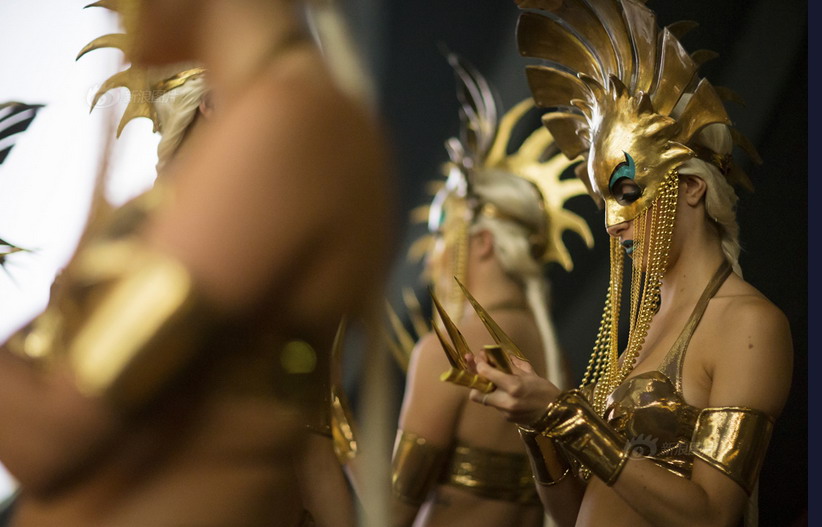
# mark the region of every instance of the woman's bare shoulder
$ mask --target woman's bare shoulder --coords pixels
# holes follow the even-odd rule
[[[760,291],[754,286],[737,275],[733,273],[711,301],[715,306],[722,323],[731,323],[723,327],[749,326],[752,330],[758,327],[763,330],[769,330],[777,329],[781,326],[788,327],[788,320],[782,311]]]
[[[780,413],[790,388],[793,360],[793,350],[789,321],[782,311],[753,286],[737,277],[723,287],[712,301],[714,311],[709,338],[711,342],[714,384],[711,395],[711,404],[721,406],[738,405],[760,409],[775,417]]]

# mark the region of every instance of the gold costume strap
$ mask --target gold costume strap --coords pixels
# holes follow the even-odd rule
[[[693,310],[688,321],[676,341],[663,360],[659,370],[663,373],[674,383],[677,393],[682,394],[682,371],[685,354],[692,336],[702,317],[710,301],[732,272],[732,267],[728,259],[723,261],[708,283]]]
[[[398,429],[392,463],[392,489],[395,496],[405,502],[415,505],[422,504],[439,479],[446,459],[446,450],[432,445],[424,438]]]
[[[554,439],[568,452],[608,485],[612,485],[616,480],[628,457],[625,439],[606,423],[593,409],[580,390],[574,389],[562,393],[555,401],[548,405],[546,413],[536,424],[534,430]]]
[[[459,442],[452,452],[444,478],[444,482],[450,485],[459,487],[483,498],[501,500],[519,503],[538,503],[539,500],[533,484],[527,456],[520,453],[502,452],[495,450],[475,447]]]
[[[704,409],[700,412],[691,442],[691,449],[694,455],[725,474],[743,487],[750,496],[753,489],[763,462],[772,431],[773,421],[770,416],[759,410],[741,407],[719,407]]]

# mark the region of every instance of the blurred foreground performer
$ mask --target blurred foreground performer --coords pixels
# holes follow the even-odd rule
[[[429,236],[426,240],[426,273],[437,295],[471,347],[487,341],[488,334],[483,323],[470,309],[463,317],[466,302],[455,277],[467,286],[516,340],[527,344],[528,358],[542,375],[546,373],[559,385],[566,385],[565,364],[550,321],[544,264],[557,261],[570,271],[572,263],[561,234],[569,228],[592,244],[590,232],[582,219],[562,207],[568,198],[585,193],[585,186],[576,179],[559,181],[562,173],[571,163],[557,151],[547,130],[539,127],[512,155],[507,151],[513,130],[534,106],[530,99],[522,102],[499,119],[493,94],[484,78],[452,54],[449,59],[457,74],[462,120],[462,136],[446,142],[451,162],[446,167],[447,179],[429,207]],[[439,380],[450,364],[435,332],[424,334],[412,351],[393,460],[394,526],[429,526],[470,525],[475,527],[507,525],[542,526],[543,515],[526,455],[515,428],[494,411],[469,404],[465,389]]]
[[[362,311],[376,296],[387,266],[390,197],[379,133],[362,107],[342,92],[302,27],[299,1],[213,0],[190,2],[122,1],[99,2],[122,13],[127,35],[106,37],[95,46],[120,44],[136,65],[157,67],[195,60],[207,69],[213,110],[207,126],[193,130],[174,158],[162,167],[164,184],[113,213],[97,206],[76,254],[63,273],[46,312],[5,344],[0,354],[0,428],[15,434],[0,434],[0,457],[23,488],[13,518],[14,526],[85,525],[125,526],[168,525],[236,526],[309,525],[306,497],[295,467],[305,452],[311,419],[326,408],[329,396],[310,379],[329,380],[331,346],[341,315]],[[124,122],[146,110],[147,101],[132,97]],[[108,82],[115,85],[141,73],[134,67]]]
[[[626,526],[755,525],[758,476],[774,423],[785,403],[791,382],[792,352],[789,324],[781,311],[740,276],[735,184],[751,185],[730,154],[735,143],[748,148],[747,141],[732,127],[720,95],[729,94],[697,76],[697,65],[711,53],[686,53],[677,38],[689,24],[675,24],[659,30],[653,13],[637,0],[522,2],[521,7],[541,10],[522,14],[517,31],[521,53],[549,61],[527,69],[536,104],[558,109],[542,119],[567,157],[586,156],[579,172],[594,199],[605,205],[605,227],[611,238],[611,278],[602,322],[590,363],[579,389],[565,391],[516,358],[512,376],[490,367],[484,357],[477,358],[477,372],[499,388],[487,397],[473,390],[471,398],[496,407],[521,427],[539,471],[543,504],[567,526]],[[617,353],[624,255],[632,259],[627,349]]]

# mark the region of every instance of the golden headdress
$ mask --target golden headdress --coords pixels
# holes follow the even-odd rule
[[[593,354],[582,383],[597,382],[593,400],[596,410],[603,412],[607,396],[629,375],[644,342],[651,320],[659,306],[661,281],[667,266],[675,216],[678,188],[678,171],[682,164],[696,157],[714,165],[730,183],[750,187],[750,182],[728,153],[714,152],[700,143],[700,134],[708,125],[726,125],[734,142],[745,149],[756,162],[761,162],[751,144],[732,127],[722,99],[736,99],[731,90],[716,88],[696,74],[701,63],[717,55],[704,49],[689,55],[677,40],[696,23],[682,22],[659,29],[653,12],[639,0],[517,0],[520,8],[534,10],[521,13],[517,30],[520,54],[545,60],[544,64],[527,66],[528,82],[537,105],[551,109],[542,120],[568,158],[585,157],[587,162],[576,171],[595,200],[605,204],[606,226],[634,220],[634,241],[624,249],[616,238],[611,238],[611,279],[602,320]],[[623,262],[626,248],[633,257],[628,345],[621,364],[618,359],[618,336]]]
[[[677,39],[693,27],[694,23],[677,23],[659,30],[654,13],[637,0],[517,0],[521,8],[540,10],[521,14],[516,31],[521,55],[547,60],[544,64],[527,66],[526,74],[537,106],[554,109],[544,115],[543,121],[564,153],[571,159],[581,155],[587,158],[587,174],[580,174],[594,198],[606,203],[606,223],[610,225],[633,219],[655,199],[666,173],[693,157],[699,157],[717,166],[730,182],[750,187],[750,183],[743,171],[731,163],[731,156],[720,156],[698,145],[697,136],[710,124],[731,124],[722,100],[737,98],[729,89],[715,87],[697,75],[698,66],[717,55],[711,51],[701,50],[689,55]],[[618,203],[611,195],[612,184],[625,175],[633,178],[643,191],[639,199],[627,205]],[[732,138],[758,162],[759,158],[749,142],[731,126]]]
[[[104,82],[93,98],[91,106],[92,111],[104,94],[113,89],[123,87],[128,88],[130,99],[117,130],[117,138],[121,135],[123,129],[128,122],[137,117],[145,117],[153,120],[153,132],[162,132],[161,125],[154,103],[170,91],[183,85],[191,80],[202,76],[206,72],[203,68],[191,65],[147,68],[130,65],[126,70],[116,73]],[[128,58],[134,18],[140,0],[101,0],[85,7],[102,7],[116,12],[119,16],[125,32],[105,35],[97,38],[84,47],[77,56],[77,60],[92,50],[104,48],[115,48],[121,50]]]
[[[450,160],[444,167],[445,182],[437,181],[433,186],[437,191],[431,204],[415,209],[412,216],[416,221],[428,221],[429,233],[413,244],[409,252],[411,258],[419,259],[432,249],[435,235],[443,236],[447,245],[453,247],[455,252],[448,278],[455,276],[464,281],[465,253],[469,226],[481,215],[512,221],[528,229],[533,257],[542,262],[557,262],[570,271],[573,265],[561,234],[566,230],[578,233],[589,247],[593,244],[591,233],[583,218],[564,208],[567,199],[585,192],[584,186],[575,179],[559,179],[572,162],[560,156],[553,146],[553,139],[545,128],[536,129],[511,155],[507,151],[513,130],[533,105],[530,99],[521,102],[499,119],[494,93],[484,77],[454,54],[447,55],[457,77],[461,124],[460,135],[447,140],[445,144]],[[533,185],[540,200],[542,219],[538,224],[517,215],[517,211],[504,210],[478,195],[474,190],[481,178],[493,178],[496,173],[520,177]],[[464,303],[461,293],[454,288],[453,295],[438,295],[453,309],[450,297],[460,304]]]
[[[409,258],[418,261],[433,251],[437,236],[441,237],[448,257],[429,266],[428,273],[432,283],[438,275],[443,277],[449,289],[435,292],[448,314],[458,321],[466,299],[454,280],[465,281],[469,227],[481,216],[510,221],[522,227],[527,233],[533,259],[541,263],[557,262],[570,272],[574,265],[562,238],[563,231],[569,230],[578,234],[590,248],[594,243],[589,227],[583,219],[563,206],[570,198],[585,193],[585,186],[576,178],[560,179],[563,174],[573,163],[559,153],[549,132],[541,126],[524,140],[516,151],[509,154],[508,149],[514,129],[533,106],[531,99],[520,102],[499,119],[494,94],[486,79],[473,68],[455,55],[449,53],[447,57],[456,74],[461,124],[459,136],[448,139],[445,144],[449,157],[443,171],[446,179],[432,182],[433,201],[412,211],[413,221],[428,223],[429,233],[418,239],[409,249]],[[533,188],[541,212],[538,220],[526,216],[520,211],[506,209],[478,194],[476,188],[491,179],[501,176],[522,178]],[[389,320],[396,337],[387,340],[399,363],[404,367],[415,341],[389,304]],[[421,336],[429,331],[418,300],[411,289],[403,289],[403,299],[417,335]]]

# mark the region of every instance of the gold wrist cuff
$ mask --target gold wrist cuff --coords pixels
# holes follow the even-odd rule
[[[612,485],[616,480],[628,457],[628,453],[625,447],[626,441],[597,414],[579,390],[574,389],[561,394],[549,408],[545,418],[546,427],[543,434],[554,439],[593,473],[608,485]]]
[[[759,410],[741,407],[717,407],[703,409],[698,416],[691,443],[691,449],[694,455],[724,473],[740,485],[750,496],[763,462],[772,431],[773,423],[771,417]]]
[[[535,482],[542,486],[553,486],[565,479],[571,471],[571,465],[552,439],[532,430],[522,427],[517,428],[528,453],[532,471]]]
[[[446,450],[432,445],[424,438],[398,429],[392,462],[392,489],[395,496],[403,501],[415,505],[422,504],[435,485],[441,474],[446,458]]]
[[[529,425],[522,425],[518,427],[522,432],[530,434],[542,434],[553,424],[551,411],[556,402],[553,401],[546,406],[546,409],[542,416],[533,423]]]

